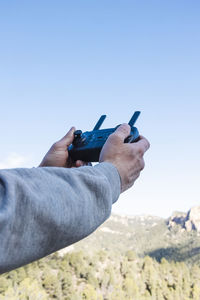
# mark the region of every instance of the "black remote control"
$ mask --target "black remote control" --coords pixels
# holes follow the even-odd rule
[[[83,133],[81,130],[76,130],[74,133],[74,140],[72,144],[68,147],[69,155],[73,161],[80,160],[87,162],[98,162],[100,153],[102,148],[110,134],[112,134],[120,125],[116,126],[115,128],[111,128],[99,130],[102,124],[106,117],[106,115],[102,115],[95,126],[93,131],[87,131]],[[139,133],[137,129],[134,125],[136,121],[140,114],[137,110],[133,115],[131,119],[128,124],[131,126],[131,132],[129,136],[125,139],[124,143],[132,143],[138,141],[139,137]]]

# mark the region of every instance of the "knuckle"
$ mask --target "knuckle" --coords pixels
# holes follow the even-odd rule
[[[142,147],[139,147],[138,150],[138,154],[140,157],[144,155],[144,151]]]
[[[135,145],[134,149],[132,150],[136,153],[134,154],[138,156],[141,158],[144,154],[144,152],[145,152],[143,147],[140,145]]]
[[[150,143],[146,138],[145,141],[145,146],[144,144],[145,148],[145,152],[146,151],[150,148]]]
[[[143,170],[145,167],[145,163],[143,159],[140,161],[140,170]]]
[[[130,155],[132,159],[139,157],[138,152],[135,147],[133,148],[131,148]]]
[[[137,165],[140,166],[141,162],[141,160],[140,156],[136,156],[135,160],[136,160]]]
[[[127,184],[130,185],[132,182],[132,177],[130,176],[128,176],[126,182],[127,180]]]

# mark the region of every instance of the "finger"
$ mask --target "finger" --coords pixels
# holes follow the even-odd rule
[[[86,162],[79,160],[78,159],[75,163],[76,167],[85,166],[91,166],[93,165],[89,162]]]
[[[63,138],[58,141],[60,147],[61,146],[68,147],[73,141],[74,137],[75,127],[72,127]]]
[[[120,125],[115,131],[112,135],[111,133],[110,139],[117,142],[117,141],[125,143],[124,142],[125,138],[127,138],[130,134],[131,129],[129,125],[124,123],[125,124]]]
[[[140,137],[139,141],[134,144],[138,146],[137,147],[141,149],[143,152],[144,153],[150,148],[150,144],[148,140],[144,137],[140,135]]]
[[[75,166],[78,167],[84,166],[84,162],[80,160],[78,160],[75,162]]]

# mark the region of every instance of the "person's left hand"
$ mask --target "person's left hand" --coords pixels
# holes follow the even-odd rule
[[[72,162],[70,158],[68,153],[68,149],[69,145],[73,142],[75,129],[73,126],[66,135],[61,139],[52,145],[52,146],[43,159],[39,166],[40,167],[64,167],[68,168],[73,167],[78,167],[83,166],[88,164],[82,161],[78,160],[76,162]]]

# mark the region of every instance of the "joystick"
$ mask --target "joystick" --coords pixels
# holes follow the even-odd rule
[[[115,128],[101,129],[100,128],[106,117],[106,115],[102,115],[96,124],[93,130],[84,132],[83,134],[81,130],[76,130],[74,133],[74,140],[72,144],[68,148],[69,155],[74,161],[81,160],[87,162],[98,162],[100,153],[102,148],[110,134],[112,134],[120,125],[116,126]],[[137,128],[134,125],[138,118],[141,112],[136,111],[133,115],[128,124],[130,125],[131,129],[130,135],[123,141],[126,143],[132,143],[138,141],[139,137],[139,133]]]

